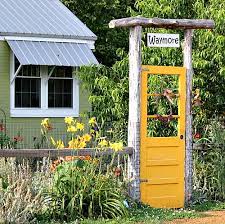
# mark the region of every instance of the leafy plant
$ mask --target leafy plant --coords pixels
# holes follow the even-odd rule
[[[124,202],[125,198],[123,184],[114,174],[109,166],[106,171],[104,171],[101,163],[101,159],[95,159],[87,161],[76,159],[69,162],[64,162],[58,165],[53,175],[53,184],[47,193],[45,199],[48,205],[47,213],[51,218],[70,221],[86,217],[91,218],[96,218],[101,217],[110,218],[123,217],[127,215],[127,210]]]
[[[51,187],[46,193],[46,202],[47,210],[45,214],[51,218],[69,221],[85,217],[94,218],[100,217],[113,218],[119,216],[126,216],[127,212],[124,202],[125,198],[123,190],[123,181],[116,177],[120,176],[119,163],[116,168],[114,166],[115,152],[123,149],[123,144],[120,142],[110,142],[104,137],[100,136],[101,131],[100,130],[95,117],[90,118],[89,122],[89,127],[72,117],[66,117],[64,120],[66,125],[67,137],[66,141],[61,139],[56,140],[52,137],[46,139],[47,141],[52,143],[55,148],[62,150],[66,148],[78,150],[88,147],[96,149],[96,152],[103,150],[108,147],[114,150],[114,153],[109,161],[104,159],[104,162],[109,162],[109,165],[105,165],[106,163],[102,163],[103,158],[95,158],[94,155],[92,160],[90,156],[81,157],[79,156],[73,156],[74,151],[71,152],[71,156],[59,159],[53,162],[51,169],[53,172],[53,182]],[[45,133],[51,125],[50,120],[46,118],[42,122],[42,132]]]
[[[222,121],[215,118],[209,124],[205,126],[205,133],[203,133],[203,138],[199,139],[197,142],[200,148],[197,148],[194,152],[194,187],[196,195],[195,200],[224,200],[225,198],[225,136],[224,125],[220,122]]]

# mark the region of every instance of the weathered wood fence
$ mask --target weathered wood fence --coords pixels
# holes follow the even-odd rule
[[[115,151],[109,148],[105,150],[98,150],[90,148],[88,149],[81,149],[77,150],[65,149],[0,149],[0,157],[6,157],[4,158],[11,157],[32,158],[36,158],[47,157],[52,158],[70,156],[95,156],[112,155]],[[121,155],[132,155],[133,153],[133,148],[131,147],[126,147],[122,150],[120,150],[116,152],[116,154]]]

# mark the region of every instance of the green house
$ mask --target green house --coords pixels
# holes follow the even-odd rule
[[[62,126],[63,118],[67,116],[79,117],[80,114],[89,110],[88,95],[86,91],[82,89],[79,81],[76,76],[76,72],[79,67],[98,63],[92,51],[97,38],[94,33],[58,0],[0,0],[0,108],[0,132],[6,130],[7,135],[12,139],[16,136],[23,136],[23,140],[22,147],[29,148],[34,147],[34,143],[40,133],[40,123],[42,119],[47,117],[52,119],[55,124],[53,132],[61,138],[62,132]]]

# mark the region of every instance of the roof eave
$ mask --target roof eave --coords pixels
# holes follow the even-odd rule
[[[71,39],[75,40],[73,39],[82,40],[88,40],[95,41],[97,40],[97,36],[82,36],[66,35],[56,35],[42,34],[26,33],[16,33],[4,32],[0,32],[0,36],[9,36],[30,37],[45,38],[49,38],[66,39]]]

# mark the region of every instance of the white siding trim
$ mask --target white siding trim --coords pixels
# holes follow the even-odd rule
[[[42,117],[40,118],[49,117],[60,117],[58,118],[70,116],[75,117],[79,117],[78,108],[72,109],[63,109],[65,108],[60,109],[56,108],[52,109],[39,109],[21,108],[18,108],[14,109],[10,109],[10,113],[11,117]]]

